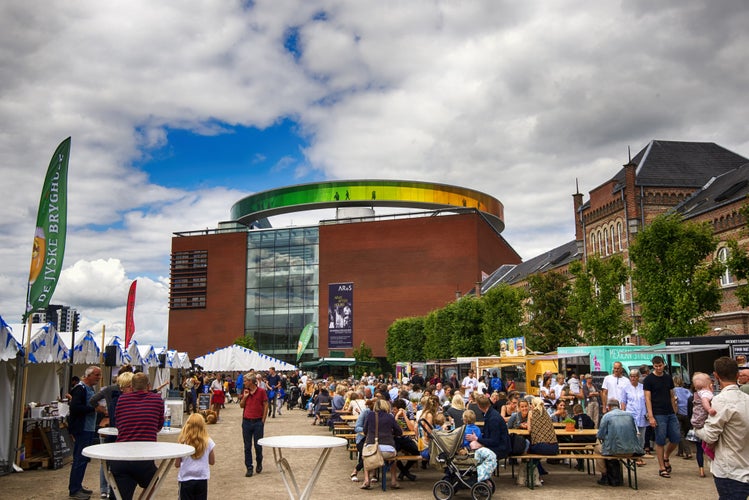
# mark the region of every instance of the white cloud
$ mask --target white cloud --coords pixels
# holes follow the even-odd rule
[[[78,301],[86,320],[117,332],[124,320],[123,290],[131,280],[140,277],[137,325],[143,336],[165,343],[168,263],[171,234],[176,231],[215,227],[247,191],[230,187],[194,191],[159,186],[135,166],[168,140],[164,127],[217,135],[235,125],[266,127],[290,117],[310,141],[303,164],[277,164],[294,182],[313,173],[322,178],[394,178],[444,182],[478,189],[499,198],[505,204],[506,238],[525,259],[574,238],[571,195],[577,178],[584,193],[615,174],[631,145],[633,154],[652,139],[712,141],[748,155],[743,103],[749,82],[748,13],[743,1],[590,2],[428,1],[213,1],[178,3],[80,1],[48,4],[42,11],[34,3],[12,0],[0,4],[4,27],[0,35],[0,162],[4,188],[0,216],[0,314],[17,321],[23,307],[26,275],[40,184],[54,146],[69,135],[73,136],[67,266],[54,301]],[[299,58],[284,49],[284,40],[297,29]]]

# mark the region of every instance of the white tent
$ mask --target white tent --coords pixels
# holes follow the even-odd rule
[[[279,371],[287,371],[296,369],[296,367],[283,361],[243,347],[238,345],[232,345],[220,349],[195,359],[195,363],[203,368],[204,371],[216,371],[220,372],[235,371],[247,371],[251,369],[260,370],[267,370],[271,367],[275,367]]]
[[[130,344],[127,349],[127,351],[131,358],[132,365],[136,366],[140,366],[145,370],[150,367],[157,367],[159,363],[153,346],[149,345],[139,345],[136,340],[131,340]]]
[[[6,459],[9,455],[11,448],[11,443],[15,441],[11,438],[12,404],[11,405],[13,390],[12,375],[10,372],[12,366],[10,366],[15,359],[18,353],[23,353],[22,346],[13,336],[9,325],[0,316],[0,394],[4,394],[0,408],[0,463],[7,463]]]
[[[84,364],[89,365],[98,364],[100,361],[101,350],[95,341],[93,332],[89,330],[85,334],[76,344],[74,348],[73,361],[76,364]]]

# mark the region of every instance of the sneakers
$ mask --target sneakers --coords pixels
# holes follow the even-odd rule
[[[69,495],[69,498],[71,498],[79,500],[89,500],[90,498],[90,494],[84,493],[83,490],[80,490],[75,493]]]
[[[263,467],[261,463],[258,463],[256,466],[255,470],[257,473],[261,473],[263,469]]]
[[[246,477],[252,477],[253,475],[253,469],[249,468],[251,469],[247,469],[245,476]]]

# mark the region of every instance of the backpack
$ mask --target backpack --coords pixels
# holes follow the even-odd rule
[[[526,440],[523,435],[515,434],[510,434],[510,451],[509,455],[512,456],[522,455],[525,452],[527,444]]]
[[[502,391],[502,380],[498,377],[493,377],[490,382],[491,387],[493,391],[497,391],[498,392]]]

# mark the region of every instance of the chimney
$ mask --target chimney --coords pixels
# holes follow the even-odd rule
[[[582,214],[580,210],[583,203],[583,196],[579,191],[578,183],[576,178],[576,192],[573,196],[573,204],[575,227],[575,237],[578,255],[583,253],[584,239],[585,239],[582,220]]]

